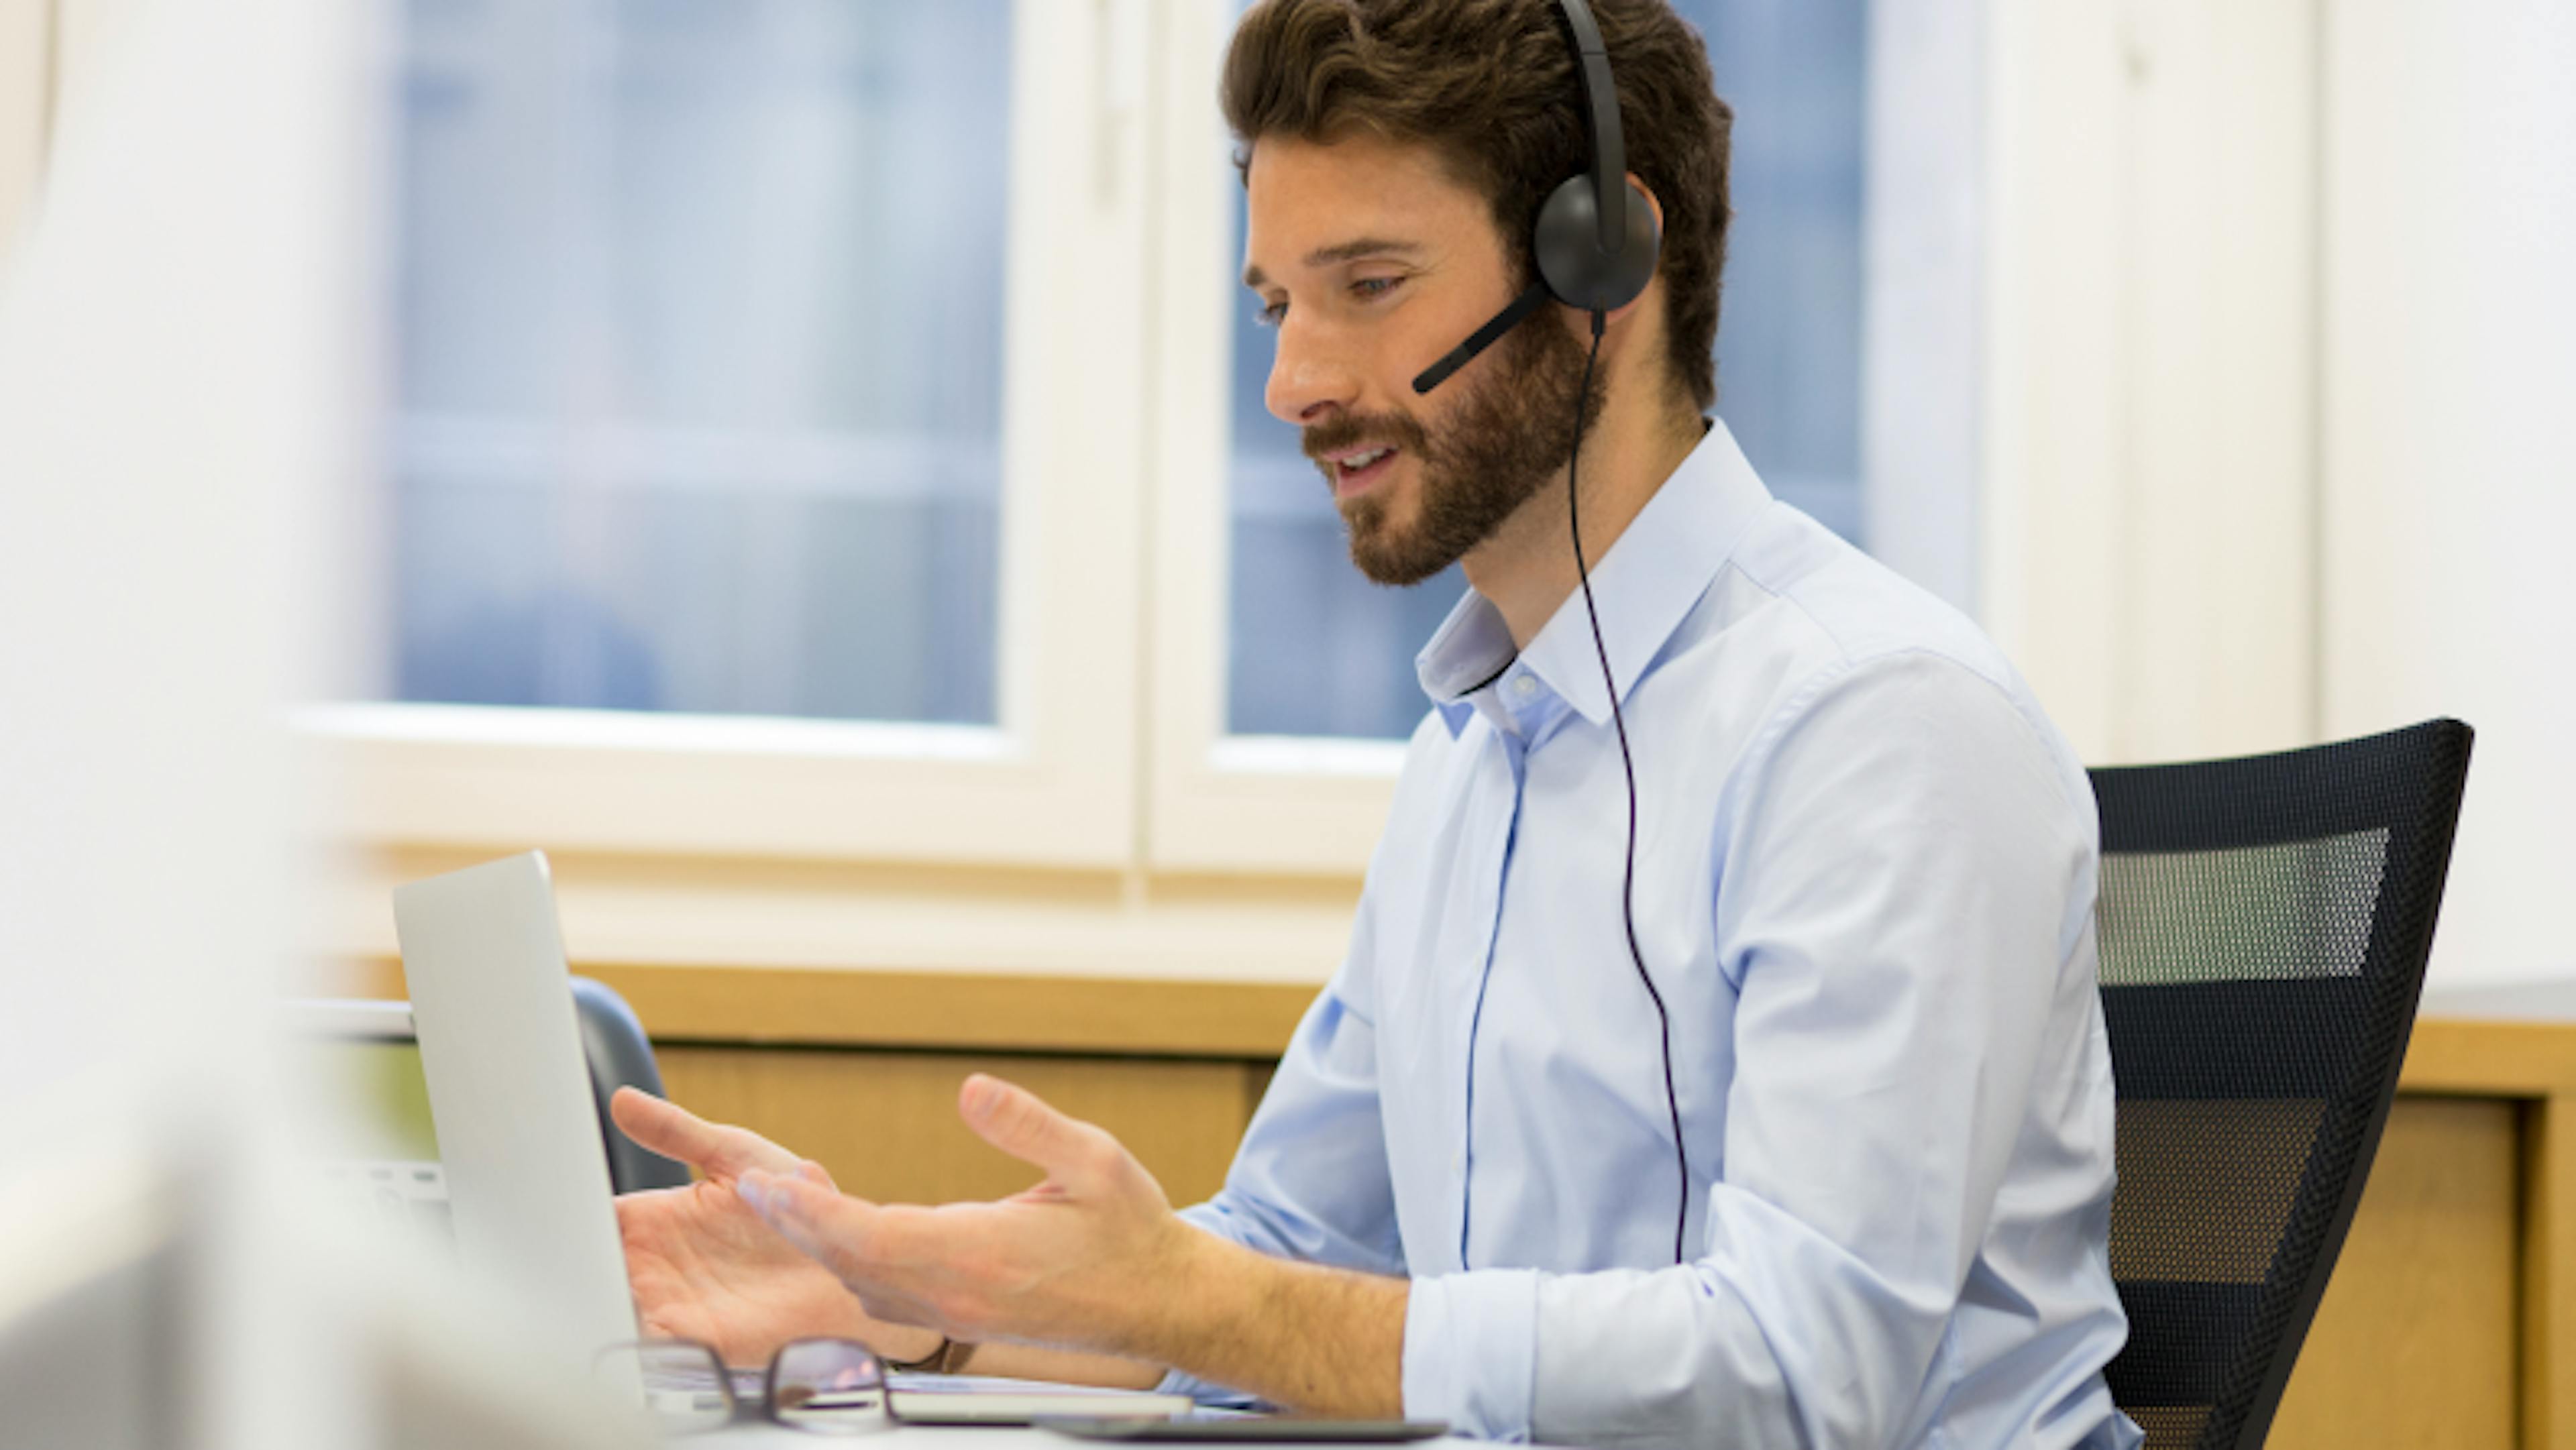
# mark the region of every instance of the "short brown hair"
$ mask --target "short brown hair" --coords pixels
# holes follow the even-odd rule
[[[1534,273],[1531,238],[1538,210],[1554,187],[1589,164],[1573,50],[1556,0],[1262,0],[1241,18],[1222,72],[1222,103],[1247,179],[1253,145],[1269,135],[1325,144],[1356,133],[1432,147],[1459,180],[1486,196],[1523,286]],[[1661,203],[1664,221],[1661,259],[1670,378],[1703,412],[1715,404],[1714,349],[1727,228],[1731,110],[1715,93],[1703,41],[1663,0],[1592,0],[1618,88],[1627,162]]]

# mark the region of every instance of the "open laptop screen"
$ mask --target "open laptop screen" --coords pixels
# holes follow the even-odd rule
[[[358,1213],[421,1232],[441,1244],[450,1239],[448,1199],[419,1051],[406,1002],[354,999],[308,999],[287,1003],[285,1036],[289,1079],[298,1089],[339,1105],[340,1111],[314,1115],[306,1148],[316,1163],[326,1193]]]

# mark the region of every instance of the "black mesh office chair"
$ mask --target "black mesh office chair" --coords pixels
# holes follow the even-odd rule
[[[2460,807],[2473,732],[2459,721],[2439,720],[2380,736],[2265,757],[2092,772],[2101,818],[2100,975],[2118,1095],[2117,1168],[2109,1250],[2131,1337],[2107,1373],[2115,1401],[2145,1429],[2150,1450],[2251,1450],[2262,1443],[2359,1201],[2411,1029]]]
[[[577,976],[571,979],[578,1020],[598,1118],[607,1151],[613,1188],[619,1194],[640,1189],[684,1186],[691,1180],[687,1166],[640,1148],[615,1127],[608,1105],[617,1088],[629,1084],[659,1097],[665,1094],[648,1040],[637,1018],[620,996],[601,982]]]

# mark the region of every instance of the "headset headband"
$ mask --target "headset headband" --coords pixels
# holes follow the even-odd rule
[[[1596,206],[1600,250],[1606,255],[1617,255],[1625,245],[1626,205],[1611,205],[1609,199],[1621,196],[1625,178],[1624,143],[1618,100],[1604,44],[1587,0],[1560,0],[1560,7],[1572,34],[1578,75],[1585,97],[1583,116],[1592,159],[1590,169]]]

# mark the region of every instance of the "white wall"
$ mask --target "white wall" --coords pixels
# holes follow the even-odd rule
[[[2576,887],[2576,681],[2576,49],[2576,8],[2561,0],[1995,0],[1990,63],[1988,355],[1981,604],[1985,618],[2090,762],[2179,759],[2268,750],[2456,714],[2481,731],[2432,974],[2447,984],[2576,973],[2576,942],[2556,906]]]
[[[2433,971],[2452,983],[2576,972],[2576,692],[2576,220],[2576,7],[2563,0],[2338,0],[2326,32],[2327,117],[2324,303],[2323,727],[2334,736],[2367,732],[2438,714],[2458,715],[2480,730]]]
[[[1989,50],[1987,364],[1980,613],[2089,763],[2179,759],[2280,749],[2312,740],[2316,713],[2313,621],[2315,0],[1994,0]]]
[[[0,264],[5,264],[36,191],[48,145],[53,91],[55,18],[53,0],[0,0]]]
[[[148,0],[48,0],[53,14],[53,43],[56,73],[54,86],[58,110],[82,105],[82,93],[103,81],[111,61],[125,48],[128,32],[149,9]],[[363,3],[353,13],[371,16],[373,12]]]
[[[141,0],[0,0],[0,268],[8,263],[16,236],[29,220],[41,188],[61,110],[78,102],[78,93],[98,80],[141,5]]]

